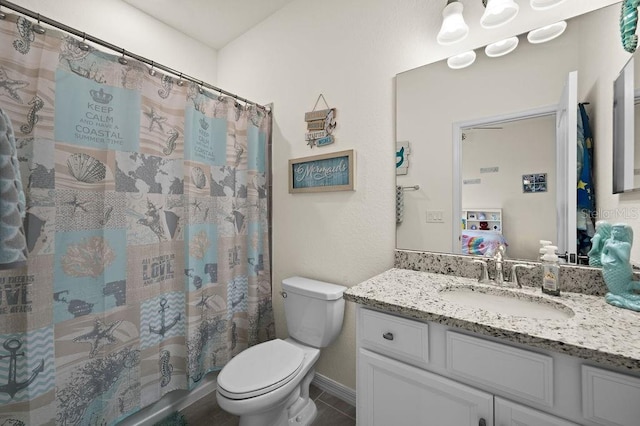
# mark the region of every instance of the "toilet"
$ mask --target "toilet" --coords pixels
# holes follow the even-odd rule
[[[271,340],[246,349],[227,363],[218,375],[216,395],[219,406],[225,411],[240,417],[239,426],[266,426],[309,425],[315,419],[317,411],[315,404],[309,397],[309,386],[315,374],[314,366],[319,357],[320,349],[332,343],[341,331],[345,304],[342,297],[346,287],[301,277],[291,277],[282,281],[282,293],[289,338]]]

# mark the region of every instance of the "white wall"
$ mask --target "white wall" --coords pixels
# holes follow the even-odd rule
[[[466,137],[462,144],[462,159],[463,181],[467,179],[482,179],[480,184],[463,184],[461,194],[461,208],[471,210],[485,208],[502,208],[502,233],[508,244],[506,254],[508,258],[538,260],[539,240],[548,240],[555,241],[557,236],[556,219],[555,114],[508,123],[497,124],[489,129],[464,129]],[[547,173],[547,192],[523,193],[522,175],[534,173]],[[480,168],[499,167],[498,173],[481,173]]]
[[[273,175],[274,225],[274,249],[273,258],[274,298],[278,335],[285,336],[286,330],[279,291],[282,278],[297,274],[351,286],[391,267],[395,243],[394,76],[398,73],[483,44],[497,33],[486,32],[456,47],[447,49],[433,44],[437,29],[433,25],[441,19],[426,11],[427,1],[405,0],[327,0],[323,2],[296,0],[218,52],[220,86],[263,103],[275,102]],[[289,195],[287,191],[287,159],[352,148],[357,151],[356,192]],[[323,351],[318,366],[318,372],[355,389],[355,330],[353,305],[348,304],[343,334],[335,344]],[[336,145],[310,151],[304,140],[304,113],[311,110],[320,92],[337,111]],[[615,2],[611,0],[581,0],[562,4],[563,12],[570,16]],[[438,109],[437,100],[425,99],[433,111]],[[528,28],[517,28],[517,21],[510,29],[519,34]]]
[[[15,3],[30,10],[113,44],[133,53],[164,65],[200,80],[216,85],[217,77],[217,55],[216,51],[176,30],[120,0],[14,0]]]

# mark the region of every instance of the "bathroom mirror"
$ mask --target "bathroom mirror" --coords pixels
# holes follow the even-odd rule
[[[444,60],[398,74],[396,81],[396,142],[405,144],[409,164],[406,174],[396,176],[397,185],[404,188],[402,221],[397,224],[397,248],[404,249],[462,253],[462,241],[455,238],[463,226],[464,214],[475,211],[486,214],[493,209],[501,209],[499,228],[508,245],[507,256],[514,259],[538,259],[539,238],[558,242],[558,226],[576,227],[575,209],[567,208],[566,203],[575,203],[575,190],[571,191],[566,182],[558,182],[559,175],[570,176],[567,170],[575,170],[575,162],[562,170],[572,158],[565,153],[559,162],[556,144],[548,140],[555,131],[534,129],[516,130],[521,136],[508,136],[496,147],[498,134],[507,134],[506,125],[491,122],[491,118],[522,114],[528,111],[552,111],[557,105],[571,71],[578,71],[577,102],[593,102],[586,107],[589,113],[599,99],[597,84],[612,86],[617,71],[614,61],[607,61],[607,54],[621,50],[617,32],[610,37],[591,36],[594,26],[606,21],[618,25],[619,3],[570,19],[562,37],[543,44],[534,45],[527,42],[526,34],[521,35],[518,48],[507,56],[489,59],[480,48],[476,50],[477,60],[472,66],[459,70],[450,70]],[[466,165],[465,150],[479,138],[492,139],[492,144],[472,155],[478,161],[470,171],[463,167],[461,173],[454,174],[455,161]],[[528,163],[534,158],[519,143],[540,148],[535,150],[546,162]],[[460,139],[466,134],[467,141],[454,139],[457,125],[460,130]],[[566,117],[552,113],[551,123]],[[596,118],[611,121],[611,112]],[[482,123],[474,126],[460,127],[461,123]],[[460,147],[460,158],[454,160],[456,147]],[[508,184],[512,196],[499,186]],[[613,69],[603,70],[603,63]],[[610,143],[609,139],[594,143]],[[498,186],[484,185],[492,181]],[[591,114],[592,128],[596,125]]]
[[[636,164],[635,157],[635,148],[634,123],[635,119],[634,104],[634,58],[632,57],[624,67],[614,82],[613,117],[613,194],[631,191],[638,187],[635,177]]]

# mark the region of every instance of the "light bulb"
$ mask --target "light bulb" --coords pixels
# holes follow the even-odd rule
[[[513,0],[488,0],[485,11],[481,18],[480,23],[483,28],[496,28],[509,22],[515,18],[519,10],[518,4]]]
[[[460,41],[467,37],[469,30],[469,28],[465,22],[462,14],[463,10],[463,5],[457,1],[447,4],[442,13],[443,19],[441,28],[437,36],[437,42],[442,45],[449,45]]]

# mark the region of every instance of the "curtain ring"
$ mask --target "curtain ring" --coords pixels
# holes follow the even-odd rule
[[[156,74],[156,70],[154,68],[154,64],[155,64],[153,60],[151,63],[151,68],[149,70],[149,75],[151,76],[155,76]]]
[[[176,83],[178,86],[182,87],[184,85],[184,81],[182,79],[183,74],[181,73],[180,72],[179,79]]]
[[[122,50],[122,56],[117,61],[123,65],[127,65],[128,64],[128,60],[125,57],[125,52],[126,52],[124,48]]]
[[[35,33],[39,34],[43,34],[46,32],[45,28],[40,25],[40,15],[38,12],[37,17],[37,24],[33,25],[32,24],[32,29]]]
[[[0,20],[2,20],[6,19],[6,14],[4,13],[0,10]]]
[[[202,80],[201,80],[199,84],[199,88],[198,89],[200,94],[203,94],[204,92],[203,84],[204,84]]]
[[[87,33],[83,32],[82,40],[78,45],[79,49],[83,51],[87,51],[91,48],[90,47],[85,41],[86,39],[86,34]]]

